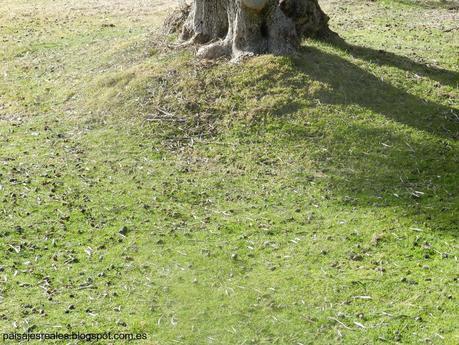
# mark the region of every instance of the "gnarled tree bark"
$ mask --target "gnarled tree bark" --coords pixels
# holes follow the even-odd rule
[[[307,37],[323,37],[331,34],[328,24],[328,17],[321,9],[317,0],[194,0],[192,4],[176,12],[168,20],[169,31],[179,31],[182,40],[202,45],[198,52],[198,57],[210,59],[226,56],[236,59],[249,55],[268,53],[279,55],[290,54],[296,50],[302,38]]]

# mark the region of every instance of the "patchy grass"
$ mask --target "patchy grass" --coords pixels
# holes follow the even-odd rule
[[[307,41],[299,55],[292,58],[263,56],[236,67],[225,62],[210,64],[194,60],[192,52],[165,50],[154,34],[166,5],[144,1],[41,1],[33,5],[28,1],[5,1],[0,8],[1,70],[0,101],[0,332],[96,332],[111,331],[148,333],[146,344],[370,344],[382,342],[457,344],[457,334],[458,132],[457,10],[420,1],[325,1],[323,5],[332,18],[332,26],[346,41],[329,44]]]

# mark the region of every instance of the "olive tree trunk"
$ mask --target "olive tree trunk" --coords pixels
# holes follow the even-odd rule
[[[328,17],[321,9],[317,0],[194,0],[191,5],[181,9],[168,18],[166,25],[170,30],[179,32],[182,40],[190,43],[202,45],[197,53],[200,58],[213,59],[226,56],[236,59],[249,55],[268,53],[279,55],[289,54],[295,51],[303,37],[319,37],[328,35],[332,32],[328,28]]]

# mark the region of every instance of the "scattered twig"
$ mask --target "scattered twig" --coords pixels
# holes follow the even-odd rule
[[[349,327],[342,322],[335,318],[329,317],[327,318],[329,319],[336,322],[345,328],[349,330],[351,330],[353,329]]]

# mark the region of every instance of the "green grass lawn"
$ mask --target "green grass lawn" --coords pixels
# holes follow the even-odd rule
[[[136,344],[455,344],[459,343],[458,319],[459,145],[459,67],[458,2],[449,1],[393,1],[323,0],[322,6],[330,16],[332,28],[345,40],[331,44],[307,40],[296,57],[258,56],[241,65],[196,61],[191,50],[173,50],[173,38],[163,39],[156,32],[168,6],[165,1],[51,0],[2,0],[0,12],[0,332],[99,332],[148,333],[148,340]]]

